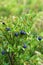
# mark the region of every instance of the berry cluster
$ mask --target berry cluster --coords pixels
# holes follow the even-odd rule
[[[22,30],[21,32],[20,30],[20,35],[26,35],[26,32]],[[19,37],[19,33],[17,31],[14,35],[17,37],[18,35]]]
[[[19,34],[22,35],[26,35],[26,32],[22,30],[19,32],[15,32],[14,35],[16,37],[20,36],[19,35]],[[6,31],[10,31],[11,30],[10,27],[6,27]],[[41,41],[43,39],[40,37],[38,37],[38,40]],[[23,48],[27,48],[26,43],[25,45],[24,43]],[[6,54],[5,53],[5,51],[2,51],[2,55]],[[5,23],[3,22],[1,23],[5,25]]]
[[[20,35],[26,35],[26,32],[22,30],[20,32],[16,32],[15,31],[14,36],[17,37]],[[10,27],[6,27],[5,30],[7,31],[11,31],[11,28]],[[4,50],[0,53],[2,53],[3,56],[6,52]],[[24,43],[23,48],[26,48],[26,45]],[[4,24],[6,23],[2,22],[3,25],[6,25]]]
[[[25,32],[23,30],[21,31],[20,32],[21,35],[25,35],[27,33]]]

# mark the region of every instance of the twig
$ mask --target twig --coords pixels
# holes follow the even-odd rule
[[[8,53],[8,56],[10,61],[10,65],[14,65],[14,53],[10,53],[12,54]]]

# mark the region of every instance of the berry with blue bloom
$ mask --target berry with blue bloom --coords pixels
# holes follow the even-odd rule
[[[17,31],[15,34],[16,37],[19,35]]]
[[[40,37],[38,37],[38,40],[41,41],[43,39]]]
[[[23,31],[20,31],[21,36],[22,35],[25,35],[26,33],[26,32],[22,30]]]
[[[3,56],[5,53],[4,49],[1,53],[2,53]]]
[[[24,48],[28,47],[24,44],[23,48]]]
[[[6,31],[10,31],[10,28],[8,27],[7,26]]]

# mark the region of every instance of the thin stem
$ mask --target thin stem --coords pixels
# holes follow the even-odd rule
[[[14,65],[14,54],[12,53],[10,54],[9,52],[8,55],[10,62],[11,65]]]
[[[3,35],[7,40],[10,44],[10,42],[9,40],[3,31],[2,30],[1,28],[0,30],[2,31]]]

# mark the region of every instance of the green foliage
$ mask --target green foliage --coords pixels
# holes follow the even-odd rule
[[[0,65],[43,65],[43,5],[42,0],[33,0],[35,1],[31,0],[0,0]],[[41,41],[37,39],[39,38],[37,37],[41,37]],[[24,31],[22,33],[22,35],[20,31]]]

